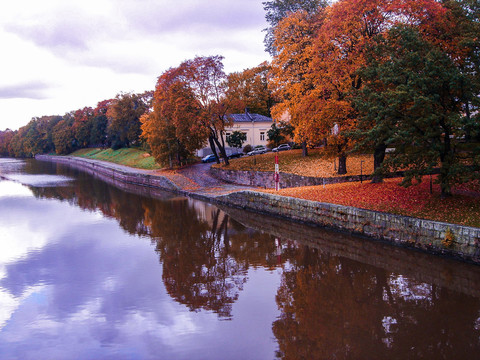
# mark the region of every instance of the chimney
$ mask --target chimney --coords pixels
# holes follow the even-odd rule
[[[251,110],[247,107],[245,107],[245,113],[246,117],[250,119],[252,121],[253,121],[253,117],[251,116],[249,112]]]

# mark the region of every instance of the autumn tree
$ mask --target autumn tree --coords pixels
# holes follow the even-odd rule
[[[153,111],[143,115],[141,119],[142,136],[147,142],[157,162],[171,166],[178,166],[193,155],[194,151],[204,145],[208,134],[205,128],[201,127],[196,119],[199,113],[196,100],[193,94],[184,81],[182,67],[168,69],[158,78],[153,101]]]
[[[109,145],[108,141],[107,132],[108,119],[107,114],[109,106],[113,103],[113,98],[108,100],[104,100],[98,103],[96,107],[93,111],[93,115],[91,119],[90,139],[89,140],[90,146],[99,147],[104,147]]]
[[[231,113],[242,113],[247,107],[250,112],[260,114],[266,116],[271,116],[270,110],[274,103],[273,95],[268,85],[270,66],[265,62],[256,67],[250,68],[240,72],[233,72],[227,76],[227,84],[226,95],[229,107]]]
[[[83,148],[87,148],[90,144],[90,140],[92,128],[92,119],[94,111],[91,107],[84,107],[73,112],[74,121],[73,125],[73,129],[77,143],[78,147]]]
[[[11,143],[13,136],[14,138],[15,132],[9,129],[4,130],[6,131],[0,131],[0,156],[6,157],[8,156],[12,156]]]
[[[328,138],[329,147],[339,158],[338,174],[346,174],[346,158],[353,145],[352,139],[345,134],[355,128],[357,114],[348,97],[351,91],[360,88],[362,83],[356,71],[365,63],[364,49],[374,38],[398,22],[404,22],[414,24],[419,27],[432,38],[438,38],[445,28],[438,26],[444,19],[445,10],[438,2],[431,0],[414,1],[410,0],[385,2],[377,0],[339,0],[326,9],[317,30],[305,37],[310,41],[301,55],[292,57],[292,61],[296,66],[307,64],[306,70],[301,73],[303,77],[298,80],[295,73],[288,78],[297,80],[296,87],[302,89],[301,94],[291,107],[295,109],[298,118],[302,119],[296,127],[297,138],[300,133],[306,134],[317,141],[324,137]],[[287,86],[290,91],[295,87]],[[297,44],[289,47],[294,49]],[[299,52],[292,51],[295,55]]]
[[[297,11],[279,22],[275,29],[275,38],[274,45],[277,53],[272,62],[272,72],[271,86],[278,101],[272,110],[273,119],[282,119],[287,118],[295,128],[295,141],[302,144],[304,156],[308,155],[307,146],[312,144],[316,139],[316,129],[312,128],[305,113],[305,107],[313,104],[308,97],[314,86],[310,76],[313,46],[317,31],[322,22],[323,10],[313,15],[303,11]]]
[[[319,10],[327,5],[327,1],[321,0],[272,0],[263,2],[264,9],[266,13],[265,18],[269,25],[270,26],[263,30],[266,32],[264,42],[265,46],[265,50],[273,56],[277,54],[277,47],[274,45],[277,39],[276,29],[281,21],[293,13],[302,12],[309,14],[316,14]]]
[[[70,153],[76,148],[76,144],[75,133],[73,129],[73,124],[74,120],[72,115],[67,113],[62,119],[62,120],[57,123],[53,129],[52,134],[56,153],[60,155],[65,155]]]
[[[12,155],[16,157],[32,157],[37,154],[47,153],[55,150],[52,135],[53,127],[61,120],[61,116],[43,116],[41,117],[35,117],[26,125],[20,128],[12,137],[10,141],[9,148]]]
[[[228,101],[226,97],[226,75],[223,69],[223,56],[210,56],[208,57],[196,57],[181,64],[183,80],[193,97],[194,103],[189,102],[183,105],[183,115],[185,121],[194,121],[198,127],[204,130],[208,133],[208,141],[212,151],[218,159],[217,148],[226,165],[230,164],[225,149],[225,145],[224,136],[226,127],[231,125],[232,121],[228,114],[230,110]]]

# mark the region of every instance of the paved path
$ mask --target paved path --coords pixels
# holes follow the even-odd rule
[[[191,192],[213,196],[217,195],[221,195],[235,191],[238,191],[248,189],[253,189],[253,187],[247,187],[249,186],[231,184],[215,178],[211,175],[209,170],[212,165],[211,163],[199,163],[173,171],[162,171],[156,172],[156,174],[165,176],[168,178],[183,190],[191,191]]]

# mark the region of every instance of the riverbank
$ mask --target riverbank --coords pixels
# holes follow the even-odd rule
[[[196,182],[177,173],[140,170],[96,160],[71,157],[38,155],[37,160],[63,163],[115,181],[170,191],[212,203],[235,207],[254,212],[285,218],[293,221],[332,228],[401,246],[453,257],[480,264],[480,228],[476,228],[379,212],[352,207],[319,202],[266,193],[253,188],[214,181],[208,186],[199,186]]]

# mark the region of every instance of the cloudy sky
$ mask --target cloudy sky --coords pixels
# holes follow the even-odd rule
[[[262,0],[211,0],[207,1],[189,0],[19,0],[15,1],[2,1],[0,5],[0,42],[2,49],[0,60],[0,131],[9,128],[14,130],[28,123],[32,117],[61,114],[87,106],[94,107],[98,101],[115,97],[120,92],[141,92],[154,89],[156,78],[165,70],[197,55],[223,55],[225,68],[227,73],[255,66],[268,59],[268,54],[264,52],[262,31],[267,25],[265,21]]]

